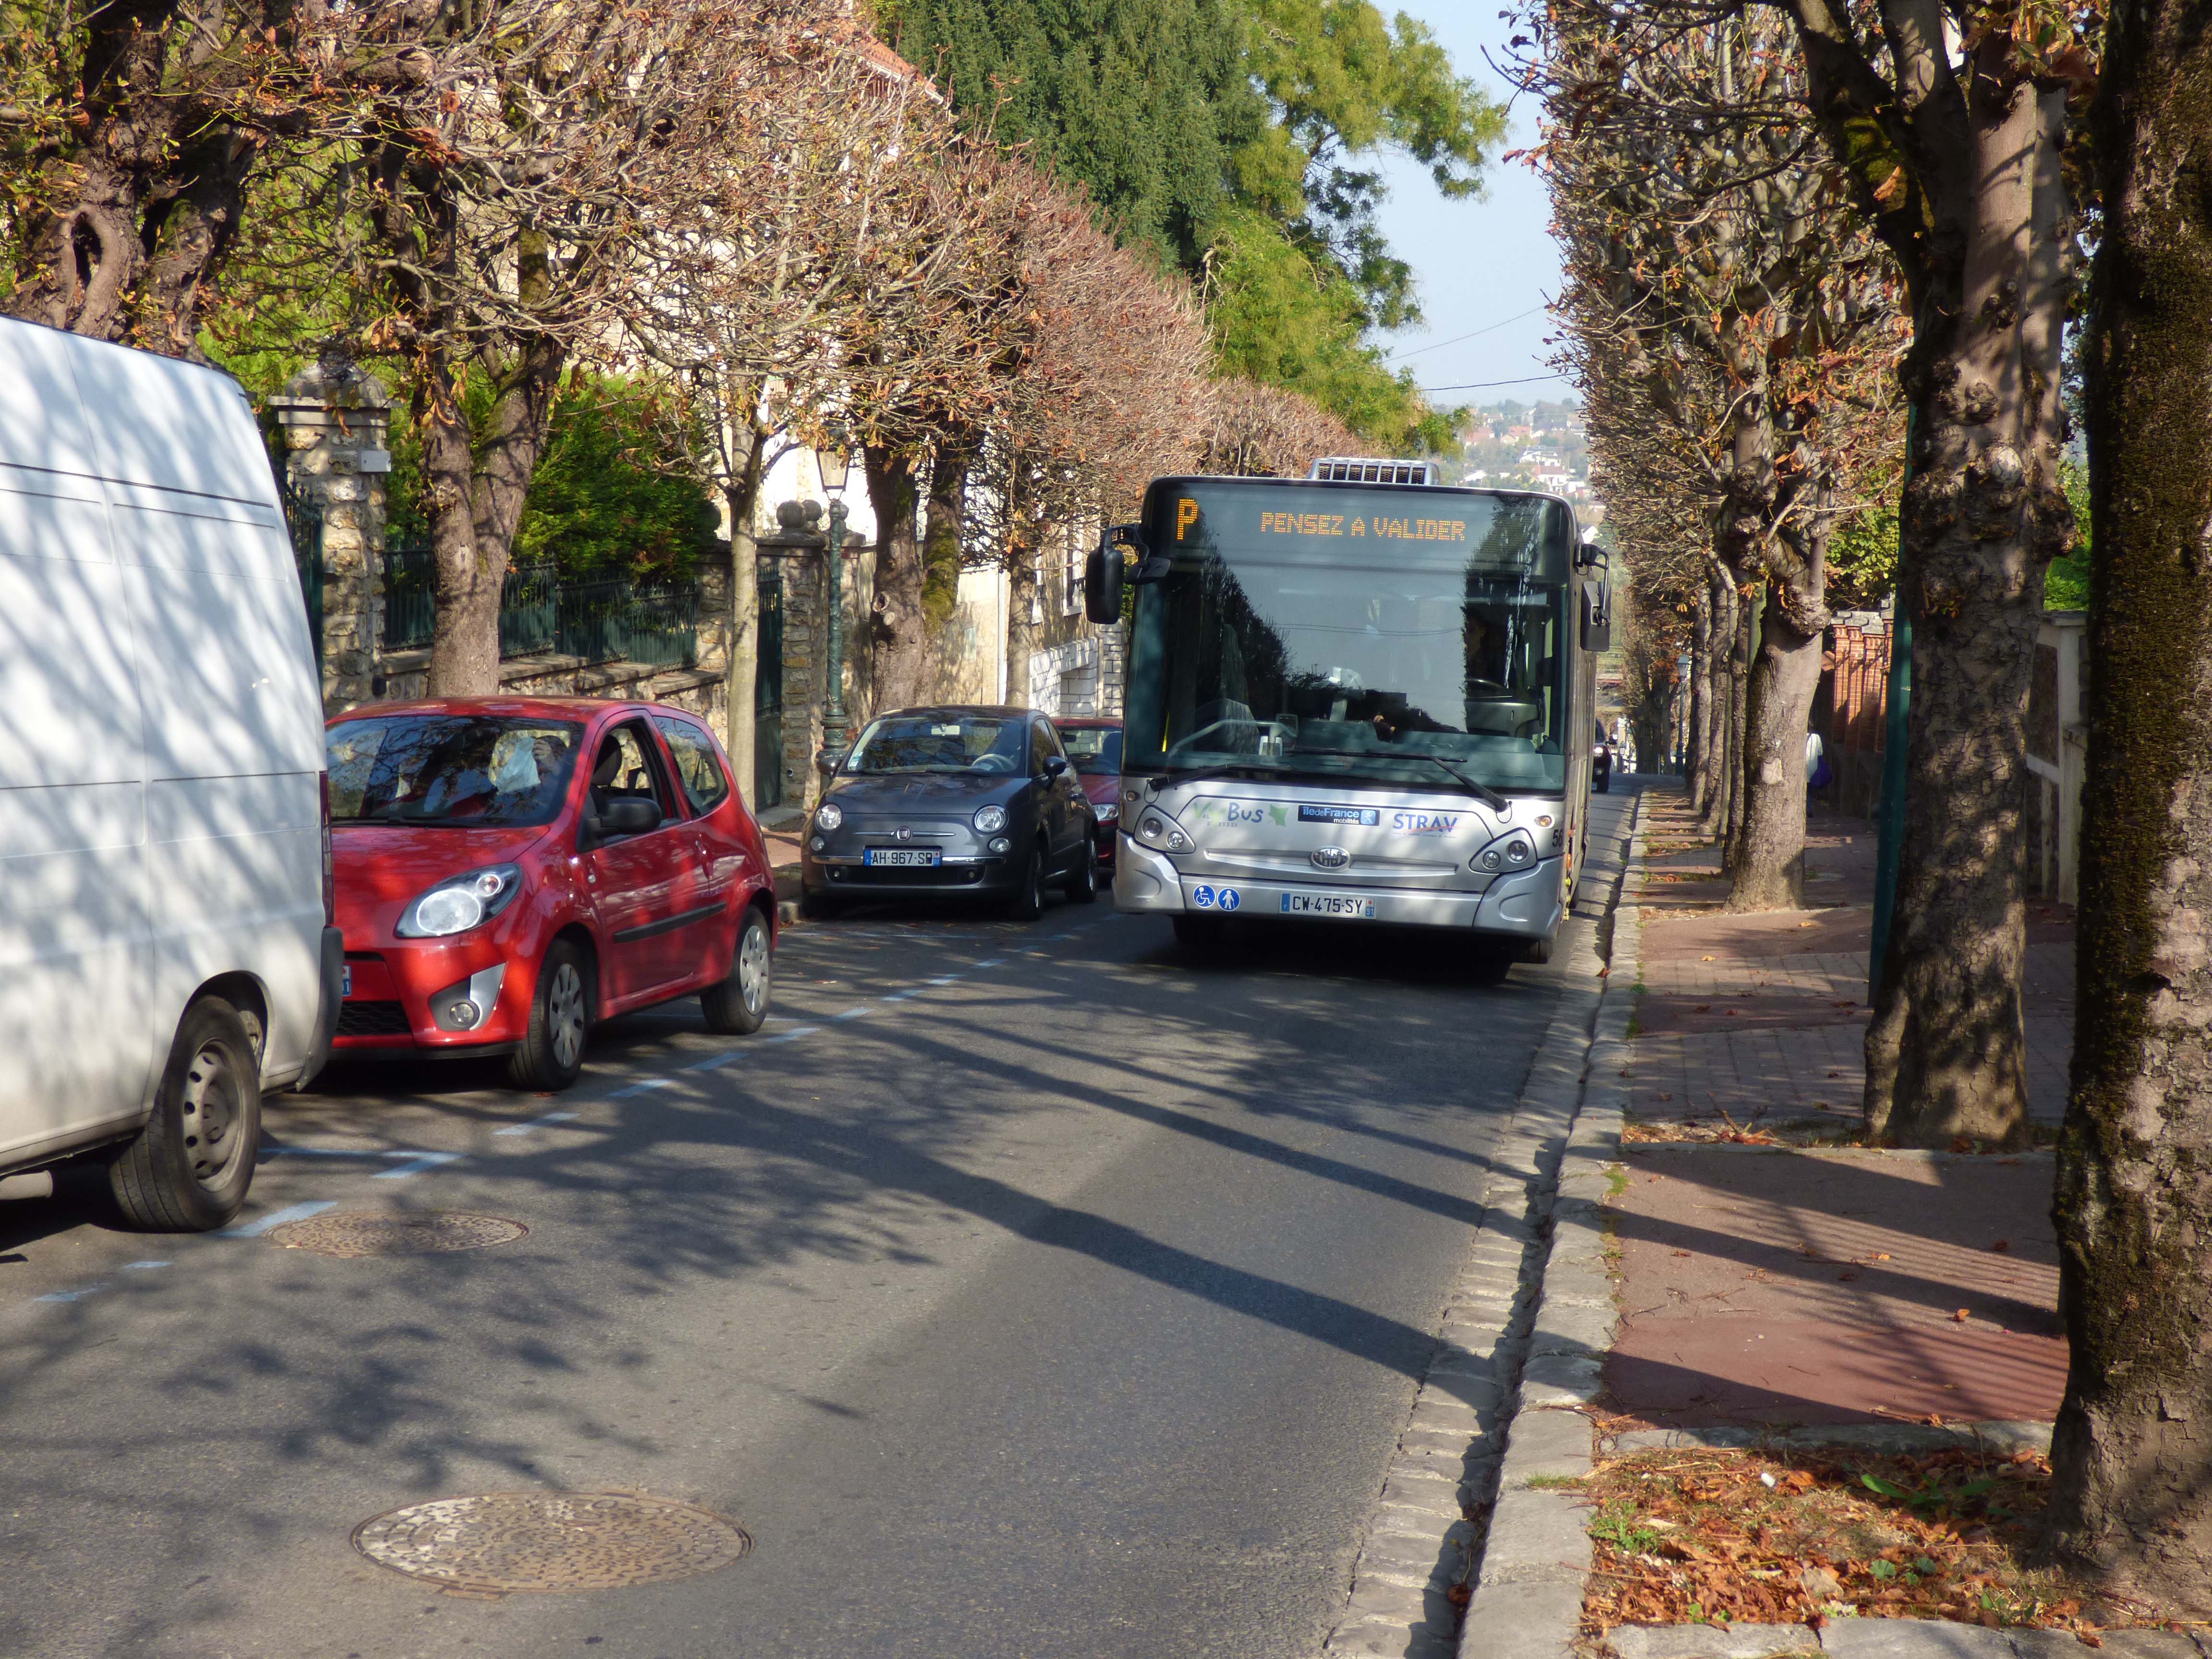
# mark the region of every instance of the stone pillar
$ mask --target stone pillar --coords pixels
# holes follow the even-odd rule
[[[323,512],[323,693],[326,713],[340,712],[373,697],[379,641],[389,453],[390,397],[380,382],[338,350],[329,350],[293,377],[270,405],[286,436],[288,482],[295,494]]]

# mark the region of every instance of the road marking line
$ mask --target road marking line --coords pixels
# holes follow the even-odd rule
[[[978,969],[994,968],[1003,964],[1006,959],[1002,957],[978,963],[974,965]]]
[[[404,1179],[426,1170],[458,1161],[461,1155],[455,1153],[435,1152],[423,1154],[411,1162],[380,1173],[372,1178],[387,1180]]]
[[[903,991],[884,995],[878,1000],[882,1002],[886,1003],[902,1002],[920,994],[920,988],[915,988]]]
[[[788,1042],[818,1031],[822,1028],[813,1025],[802,1025],[768,1041],[776,1042]]]
[[[933,978],[927,981],[929,986],[940,987],[956,982],[964,975],[952,975]]]
[[[849,1009],[831,1017],[832,1020],[841,1022],[863,1018],[873,1011],[866,1006]]]
[[[146,1271],[166,1267],[173,1264],[170,1261],[160,1260],[142,1260],[125,1264],[121,1271]]]
[[[74,1303],[82,1298],[100,1292],[108,1287],[104,1284],[98,1284],[79,1290],[47,1293],[33,1298],[34,1303],[64,1304]]]
[[[335,1200],[315,1200],[298,1203],[272,1212],[252,1222],[222,1231],[216,1235],[220,1237],[238,1238],[259,1237],[276,1227],[293,1221],[308,1218],[337,1206]]]
[[[646,1079],[614,1092],[606,1097],[609,1101],[618,1100],[648,1091],[673,1085],[674,1079],[663,1077]]]
[[[680,1068],[685,1073],[693,1073],[709,1071],[736,1061],[744,1057],[741,1051],[732,1050],[712,1056],[705,1060]]]
[[[571,1111],[561,1111],[548,1114],[521,1124],[509,1126],[494,1131],[495,1135],[513,1136],[525,1134],[538,1127],[551,1124],[575,1120],[580,1115]]]

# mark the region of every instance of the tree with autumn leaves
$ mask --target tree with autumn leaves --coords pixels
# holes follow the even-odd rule
[[[1764,118],[1739,102],[1719,56],[1723,42],[1762,33],[1804,139],[1767,177],[1826,177],[1830,231],[1878,244],[1908,325],[1893,383],[1907,416],[1896,597],[1913,645],[1901,878],[1868,1048],[1868,1120],[1875,1134],[1909,1144],[2014,1143],[2023,1134],[2021,731],[2029,659],[2049,561],[2068,545],[2062,343],[2086,252],[2095,264],[2082,321],[2095,560],[2091,568],[2092,679],[2074,1082],[2060,1146],[2057,1207],[2071,1370],[2056,1435],[2049,1548],[2124,1606],[2201,1619],[2212,1608],[2212,1334],[2203,1290],[2212,1273],[2211,956],[2202,922],[2212,839],[2205,756],[2212,732],[2212,7],[2161,0],[2080,7],[1947,0],[1572,2],[1530,18],[1532,57],[1549,70],[1553,145],[1606,149],[1607,124],[1626,119],[1664,134],[1640,161],[1649,183],[1664,184],[1727,150]],[[1647,198],[1641,223],[1626,216],[1579,241],[1567,310],[1577,356],[1612,415],[1594,417],[1595,469],[1662,572],[1644,599],[1718,653],[1727,610],[1699,574],[1735,580],[1721,555],[1743,474],[1643,440],[1668,404],[1623,331],[1658,333],[1702,404],[1691,419],[1715,448],[1760,392],[1757,374],[1698,341],[1726,313],[1664,319],[1645,290],[1668,280],[1699,289],[1716,272],[1708,217]],[[1726,719],[1700,709],[1691,721],[1705,763],[1726,744]],[[1701,58],[1707,96],[1682,97],[1677,72]],[[1625,254],[1637,283],[1625,307],[1617,270]],[[1770,593],[1788,578],[1756,568]],[[1599,210],[1576,192],[1570,216]]]

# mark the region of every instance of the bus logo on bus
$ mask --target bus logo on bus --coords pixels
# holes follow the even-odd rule
[[[1402,833],[1449,835],[1455,831],[1462,815],[1402,811],[1393,813],[1391,829]]]

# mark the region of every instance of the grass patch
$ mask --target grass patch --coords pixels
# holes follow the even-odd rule
[[[1540,1474],[1528,1478],[1523,1484],[1529,1490],[1547,1491],[1579,1489],[1582,1478],[1574,1476]]]
[[[1595,1509],[1589,1528],[1597,1555],[1583,1609],[1588,1635],[1625,1623],[1801,1623],[1842,1617],[1932,1618],[1993,1626],[2022,1626],[2093,1632],[2100,1625],[2155,1622],[2145,1610],[2092,1605],[2088,1593],[2053,1570],[2027,1559],[2049,1488],[2049,1463],[2038,1454],[1958,1449],[1912,1456],[1808,1452],[1778,1457],[1755,1452],[1673,1450],[1609,1461],[1578,1483]]]

